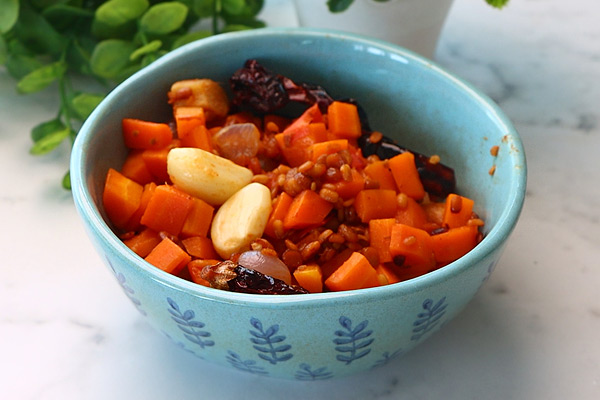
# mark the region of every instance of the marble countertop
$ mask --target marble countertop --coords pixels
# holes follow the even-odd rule
[[[216,367],[179,350],[149,326],[123,294],[94,251],[75,212],[70,193],[61,188],[59,182],[67,168],[69,149],[66,145],[50,155],[35,158],[27,153],[31,144],[29,132],[33,126],[52,117],[58,108],[53,92],[27,96],[16,95],[12,78],[0,69],[0,180],[1,268],[0,275],[0,398],[25,400],[40,399],[285,399],[599,399],[600,395],[600,164],[598,154],[600,147],[600,3],[593,0],[513,0],[502,12],[490,8],[481,0],[455,0],[434,59],[443,67],[478,86],[502,106],[521,134],[527,152],[529,171],[527,198],[520,221],[493,275],[466,309],[426,343],[386,366],[349,378],[307,384],[260,377]],[[277,12],[288,12],[287,3],[279,1]]]

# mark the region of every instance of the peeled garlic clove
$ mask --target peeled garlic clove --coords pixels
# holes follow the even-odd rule
[[[248,250],[252,242],[262,236],[272,209],[270,190],[264,185],[257,183],[251,183],[238,191],[221,206],[215,214],[211,228],[211,236],[215,250],[224,259],[229,259],[233,254]]]
[[[229,160],[198,148],[175,148],[169,151],[167,159],[167,169],[172,182],[182,190],[207,202],[212,205],[221,205],[236,192],[251,182],[253,175],[252,171]]]

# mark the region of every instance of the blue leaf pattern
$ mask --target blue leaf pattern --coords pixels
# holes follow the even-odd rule
[[[205,327],[205,324],[199,321],[195,321],[195,312],[192,310],[187,310],[182,313],[180,307],[174,300],[167,296],[167,301],[171,307],[168,310],[171,315],[172,320],[176,322],[180,330],[184,333],[184,337],[191,342],[196,344],[203,348],[207,346],[212,346],[215,344],[213,340],[207,339],[212,335],[208,332],[201,329]]]
[[[382,358],[378,360],[373,364],[372,368],[380,367],[381,366],[385,365],[390,361],[395,358],[402,355],[405,351],[401,349],[399,349],[390,354],[391,353],[387,352],[387,351],[382,354]]]
[[[425,300],[422,305],[424,312],[420,312],[417,316],[417,318],[413,324],[413,334],[410,340],[419,340],[427,333],[437,326],[446,311],[447,303],[445,305],[446,297],[442,297],[438,302],[434,304],[433,300],[429,299]]]
[[[277,324],[271,326],[265,330],[261,321],[256,318],[251,318],[250,323],[257,330],[255,331],[251,330],[249,331],[252,336],[249,340],[254,344],[253,348],[261,353],[257,355],[262,359],[274,365],[278,362],[286,361],[292,358],[293,354],[289,353],[285,354],[279,354],[288,352],[292,346],[287,344],[275,345],[285,341],[287,336],[280,335],[276,335],[279,331],[279,325]]]
[[[497,262],[493,261],[488,265],[486,276],[485,274],[484,278],[482,279],[482,283],[487,281],[490,277],[495,268]]]
[[[296,372],[295,377],[297,380],[308,381],[323,380],[332,378],[333,376],[332,372],[327,371],[327,367],[318,368],[314,370],[306,363],[302,363],[299,367],[300,369]]]
[[[130,300],[134,305],[139,312],[144,316],[148,314],[141,308],[142,304],[140,300],[135,296],[135,290],[130,287],[127,283],[125,275],[115,269],[111,262],[107,258],[107,262],[113,272],[113,273],[122,289],[125,294]]]
[[[231,365],[235,368],[241,371],[247,372],[258,375],[268,375],[268,372],[262,367],[256,364],[256,361],[252,360],[242,360],[240,356],[236,353],[230,350],[229,349],[226,359],[229,363]]]
[[[365,330],[368,324],[368,320],[363,321],[353,328],[351,319],[344,316],[339,317],[339,324],[346,330],[339,330],[335,331],[336,338],[332,341],[337,345],[334,349],[340,353],[348,353],[346,354],[338,354],[336,357],[337,360],[343,362],[347,365],[355,360],[365,356],[370,353],[371,349],[367,348],[373,343],[374,338],[369,338],[373,332],[372,330]]]

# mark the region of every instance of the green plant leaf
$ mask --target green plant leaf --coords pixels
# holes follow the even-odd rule
[[[229,14],[233,15],[237,15],[243,12],[246,4],[244,0],[221,0],[221,4],[223,12]]]
[[[62,52],[67,42],[67,38],[56,31],[52,25],[41,15],[28,7],[21,7],[19,21],[14,27],[13,30],[15,37],[29,49],[39,55],[50,54],[58,57]]]
[[[233,17],[237,17],[247,19],[249,19],[257,16],[262,9],[264,5],[264,0],[244,0],[242,5],[238,8],[234,8],[235,12],[233,12],[229,7],[225,7],[225,2],[223,5],[223,17],[226,19]]]
[[[42,137],[34,143],[29,152],[34,155],[40,155],[45,154],[53,150],[62,143],[62,141],[69,137],[71,131],[68,127],[64,127],[64,128],[52,131],[49,132]]]
[[[73,98],[71,102],[71,107],[77,115],[80,120],[85,120],[104,98],[104,95],[87,93],[80,93]]]
[[[42,63],[34,57],[29,55],[21,54],[11,54],[10,51],[5,64],[7,70],[12,77],[18,80],[22,78],[31,72],[41,67]]]
[[[51,120],[43,122],[35,126],[31,131],[31,138],[35,143],[42,139],[46,136],[54,132],[62,130],[67,127],[63,123],[59,118],[56,118]]]
[[[62,187],[67,190],[71,190],[72,186],[71,187],[70,171],[68,170],[63,177],[62,181],[61,182]]]
[[[175,40],[172,45],[172,49],[174,49],[197,40],[199,40],[210,36],[213,34],[207,30],[201,30],[182,35]]]
[[[158,40],[154,40],[149,43],[143,46],[136,49],[130,56],[130,61],[134,61],[138,59],[144,55],[154,52],[158,50],[162,47],[162,41]]]
[[[67,69],[67,63],[60,61],[45,65],[25,75],[17,84],[17,90],[21,93],[31,93],[39,91],[45,88],[53,82],[62,77],[65,73]]]
[[[186,19],[188,11],[188,7],[181,3],[173,1],[173,2],[158,3],[149,8],[144,14],[140,20],[140,28],[144,31],[153,34],[161,35],[170,33],[178,29],[182,26]]]
[[[118,26],[138,18],[149,8],[149,2],[146,0],[110,0],[97,7],[95,14],[95,18],[99,21],[110,26]]]
[[[56,4],[45,8],[42,12],[42,16],[56,29],[60,31],[65,30],[73,26],[80,19],[89,19],[94,16],[94,12],[90,10],[65,4]]]
[[[107,39],[97,44],[92,53],[90,61],[90,65],[93,73],[102,78],[109,79],[114,79],[120,75],[124,69],[128,68],[130,61],[129,57],[135,49],[134,44],[128,41],[117,39]]]
[[[19,0],[0,0],[0,33],[5,33],[12,29],[12,28],[16,23],[18,19],[19,15]]]
[[[505,6],[509,1],[510,0],[486,0],[487,3],[492,6],[499,9]]]
[[[192,12],[200,18],[207,18],[212,17],[215,7],[215,0],[192,0],[191,4],[191,8]]]
[[[222,32],[233,32],[246,30],[255,29],[257,28],[257,26],[253,26],[249,24],[228,24],[223,27]],[[255,22],[260,23],[260,20]]]
[[[4,65],[6,63],[8,56],[8,49],[5,41],[3,37],[3,36],[0,35],[0,65]]]
[[[355,0],[327,0],[327,5],[329,9],[330,12],[335,13],[339,13],[344,11],[348,9],[353,2]]]

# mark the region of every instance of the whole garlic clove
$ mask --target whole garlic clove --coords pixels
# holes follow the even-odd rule
[[[229,259],[232,255],[249,249],[252,242],[262,236],[272,209],[271,194],[267,187],[258,183],[251,183],[238,191],[232,196],[219,208],[214,217],[211,228],[211,236],[215,250],[224,259]]]
[[[236,192],[251,182],[253,175],[252,171],[229,160],[204,150],[196,148],[182,148],[170,149],[167,158],[167,168],[169,176],[174,184],[182,190],[207,202],[212,205],[221,205]]]

